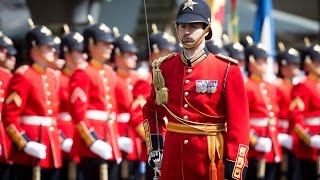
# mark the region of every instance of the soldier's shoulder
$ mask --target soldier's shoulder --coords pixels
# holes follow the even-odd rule
[[[217,54],[213,56],[217,57],[216,58],[225,62],[230,63],[236,65],[238,65],[238,61],[237,60],[227,56],[221,54]]]
[[[176,56],[178,54],[176,53],[173,53],[169,54],[165,56],[163,56],[153,61],[152,66],[153,67],[158,67],[164,62]]]
[[[30,68],[31,67],[27,65],[24,65],[20,66],[20,67],[16,69],[15,74],[25,74]]]

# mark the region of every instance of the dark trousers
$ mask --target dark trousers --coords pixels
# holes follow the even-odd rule
[[[4,163],[0,163],[0,180],[7,180],[11,179],[10,176],[11,172],[10,174],[11,169],[11,165],[9,164]]]
[[[120,180],[141,180],[141,176],[139,171],[140,161],[136,161],[122,160],[122,161],[120,165]]]
[[[113,180],[118,180],[119,178],[119,166],[116,162],[116,161],[103,161],[102,159],[84,158],[80,158],[80,161],[79,166],[84,178],[84,180],[99,180],[100,174],[100,165],[104,163],[105,162],[108,164],[108,179]]]
[[[304,179],[312,180],[316,180],[317,178],[317,166],[315,161],[307,160],[299,160],[293,157],[292,162],[294,166],[294,171],[292,171],[292,176],[291,174],[290,180],[306,180]]]
[[[248,159],[248,169],[246,177],[247,180],[258,180],[257,173],[258,164],[258,160],[250,159]],[[277,169],[277,164],[275,163],[266,163],[265,176],[264,180],[274,180],[276,179]]]
[[[63,159],[63,163],[60,173],[60,180],[68,180],[69,178],[70,169],[68,168],[70,168],[69,164],[71,161],[67,159]],[[76,179],[77,180],[83,180],[83,177],[82,172],[81,172],[78,164],[73,164],[77,167],[74,168],[76,168],[76,172],[72,172],[75,173]]]
[[[33,167],[21,165],[12,165],[11,171],[12,175],[11,173],[12,180],[32,180],[33,172]],[[60,178],[60,170],[58,169],[43,169],[42,167],[41,172],[41,179],[46,180],[59,180]]]

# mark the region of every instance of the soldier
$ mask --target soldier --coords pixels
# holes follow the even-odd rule
[[[241,44],[237,42],[238,43],[231,43],[227,45],[224,47],[228,53],[231,58],[238,60],[238,64],[245,79],[248,75],[248,74],[245,68],[246,67],[245,60],[245,52],[244,48]]]
[[[293,173],[293,179],[318,179],[320,174],[319,170],[320,164],[319,152],[320,146],[320,122],[319,118],[320,114],[320,84],[319,80],[320,74],[319,68],[320,68],[320,45],[313,45],[308,47],[303,60],[304,69],[307,75],[305,79],[295,86],[293,88],[292,93],[293,99],[289,107],[290,112],[293,119],[293,127],[291,133],[293,137],[293,147],[292,152],[297,160],[296,169]]]
[[[63,35],[59,49],[61,53],[60,57],[65,61],[64,65],[62,69],[59,77],[60,87],[59,96],[60,94],[60,103],[58,123],[58,127],[60,131],[60,137],[62,141],[63,159],[63,167],[61,173],[61,177],[64,179],[75,179],[76,174],[76,164],[74,163],[79,163],[79,159],[71,154],[71,149],[73,142],[74,127],[70,113],[70,105],[69,84],[69,80],[73,72],[77,67],[78,65],[85,64],[85,58],[83,52],[83,37],[80,33],[76,32],[69,32]]]
[[[228,56],[229,55],[227,50],[223,47],[221,39],[220,39],[214,38],[216,39],[211,39],[206,41],[206,46],[210,53],[215,54],[221,54],[225,56]]]
[[[7,180],[11,179],[10,178],[10,172],[11,162],[8,158],[8,157],[10,150],[11,145],[7,136],[1,120],[1,113],[7,89],[8,84],[12,76],[11,71],[13,71],[15,64],[16,61],[15,56],[17,52],[11,40],[6,36],[0,32],[0,179]]]
[[[210,54],[205,46],[205,39],[210,39],[212,35],[211,26],[211,13],[208,4],[202,0],[187,0],[180,7],[176,19],[176,28],[178,37],[183,46],[183,52],[176,54],[171,54],[153,61],[153,87],[147,102],[143,108],[145,136],[149,157],[149,163],[160,175],[160,179],[244,179],[247,169],[247,157],[249,133],[249,124],[247,100],[242,76],[236,60],[220,55]],[[167,117],[167,122],[162,118]]]
[[[37,26],[27,32],[26,39],[28,56],[34,63],[30,66],[24,65],[18,68],[10,81],[3,109],[3,121],[5,129],[13,144],[9,157],[13,162],[13,176],[18,179],[23,179],[40,178],[40,167],[41,169],[41,178],[46,179],[59,179],[59,169],[62,165],[61,156],[60,142],[55,120],[57,116],[59,103],[58,98],[58,86],[56,80],[56,76],[53,71],[47,67],[53,64],[55,59],[54,56],[53,39],[51,31],[44,26]]]
[[[280,52],[277,56],[277,60],[279,68],[279,78],[277,82],[277,92],[279,109],[282,109],[279,113],[278,128],[279,133],[278,136],[278,140],[280,144],[283,148],[284,158],[283,162],[281,163],[281,167],[279,173],[281,173],[281,176],[292,180],[291,176],[294,169],[291,165],[290,161],[292,156],[290,152],[292,148],[293,139],[290,135],[289,124],[290,124],[289,119],[289,106],[292,100],[291,92],[294,85],[295,84],[294,79],[299,73],[299,68],[301,63],[300,59],[300,55],[298,51],[293,48],[289,48]]]
[[[120,149],[123,149],[123,160],[121,164],[121,179],[136,179],[138,178],[140,159],[139,161],[140,153],[141,139],[137,135],[134,129],[130,128],[128,125],[130,118],[130,107],[133,101],[133,97],[132,92],[133,86],[139,78],[137,73],[133,70],[136,68],[137,55],[136,57],[137,48],[133,40],[129,35],[125,34],[116,38],[114,44],[114,59],[116,67],[116,71],[118,78],[119,82],[121,85],[117,91],[124,90],[126,97],[120,97],[121,93],[117,93],[118,105],[118,112],[117,119],[119,130],[120,136],[119,141],[124,141],[118,143],[125,146]]]
[[[88,63],[80,65],[74,72],[70,80],[70,100],[71,106],[70,110],[73,121],[76,127],[76,131],[74,137],[74,145],[75,155],[80,156],[80,168],[83,173],[85,179],[96,179],[109,177],[111,179],[118,179],[118,164],[121,160],[121,153],[117,143],[117,139],[119,135],[116,121],[116,110],[115,87],[117,83],[117,78],[115,73],[112,68],[104,64],[110,58],[112,51],[114,38],[109,27],[104,24],[94,24],[84,29],[83,33],[84,39],[84,50],[89,56]]]
[[[263,80],[263,76],[266,70],[267,60],[268,55],[262,44],[256,44],[248,47],[248,63],[249,77],[246,83],[246,89],[248,98],[251,130],[250,133],[250,146],[252,147],[249,151],[249,160],[248,179],[275,179],[276,171],[276,164],[282,160],[282,154],[280,146],[277,139],[278,132],[277,131],[277,119],[279,110],[277,100],[276,87],[273,85]]]

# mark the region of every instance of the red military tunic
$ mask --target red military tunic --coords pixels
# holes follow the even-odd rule
[[[8,156],[9,150],[10,152],[11,143],[9,143],[9,138],[8,138],[4,128],[3,123],[1,119],[1,114],[6,94],[7,88],[7,87],[12,76],[11,71],[0,66],[0,147],[1,145],[0,154],[0,163],[3,162],[9,162]]]
[[[3,122],[6,130],[9,136],[16,146],[12,146],[9,156],[9,159],[13,161],[13,163],[33,166],[37,163],[40,167],[47,168],[60,168],[62,164],[61,157],[60,141],[57,127],[56,126],[56,119],[58,112],[59,103],[58,98],[58,92],[57,77],[52,69],[44,69],[34,62],[33,66],[28,66],[24,65],[17,69],[10,82],[8,87],[8,91],[3,109]],[[46,145],[46,158],[38,162],[35,158],[27,154],[22,150],[26,142],[22,135],[27,135],[29,139]]]
[[[65,140],[65,139],[69,138],[73,139],[74,129],[74,127],[70,113],[70,106],[69,83],[69,79],[73,72],[69,69],[64,69],[59,75],[59,80],[60,88],[59,92],[60,104],[59,110],[58,119],[57,123],[59,128],[61,141]],[[71,155],[72,154],[63,152],[63,156],[66,157],[71,157]]]
[[[140,146],[141,142],[139,138],[136,134],[134,129],[133,129],[127,125],[130,119],[130,107],[133,101],[133,97],[132,92],[133,86],[139,78],[135,71],[124,72],[120,70],[117,71],[117,75],[119,82],[120,86],[117,86],[117,92],[119,92],[123,91],[125,93],[117,93],[116,96],[118,101],[117,106],[118,104],[118,112],[117,119],[119,131],[120,136],[127,137],[131,139],[133,143],[133,150],[132,152],[127,154],[125,158],[128,160],[135,161],[139,160],[139,158],[140,150],[138,146]]]
[[[90,151],[89,147],[97,138],[106,142],[112,147],[113,153],[111,160],[122,158],[118,147],[117,140],[119,135],[116,121],[116,111],[115,88],[117,81],[116,75],[112,68],[106,65],[101,64],[95,60],[91,60],[89,64],[80,65],[74,72],[70,80],[70,98],[71,106],[70,111],[72,118],[77,130],[74,136],[73,150],[77,156],[84,157],[99,158],[99,156]]]
[[[292,100],[291,91],[293,87],[293,85],[291,81],[287,79],[279,79],[277,85],[277,90],[278,104],[280,111],[279,111],[278,130],[279,133],[284,133],[288,134],[289,132],[289,106]]]
[[[251,131],[250,132],[251,136],[253,134],[258,137],[267,137],[271,139],[272,143],[272,148],[271,152],[267,153],[262,153],[255,150],[254,148],[250,148],[249,153],[249,158],[258,160],[262,158],[267,162],[271,163],[276,161],[279,162],[282,160],[282,154],[281,147],[278,142],[277,137],[278,133],[277,128],[277,120],[279,109],[277,102],[277,91],[275,86],[262,80],[261,78],[255,75],[251,75],[246,83],[246,88],[249,106],[250,120]],[[255,144],[251,137],[250,142],[253,147]]]
[[[319,150],[310,147],[310,137],[313,135],[318,135],[320,131],[320,83],[319,79],[310,75],[305,80],[294,86],[292,91],[293,99],[292,103],[290,104],[290,108],[294,122],[294,127],[292,131],[293,141],[293,147],[292,151],[297,159],[308,160],[312,160],[316,161],[319,154]]]
[[[226,171],[226,177],[237,179],[241,179],[243,170],[247,165],[247,157],[249,133],[249,123],[247,101],[242,75],[238,66],[235,65],[235,60],[221,56],[210,54],[205,48],[191,59],[192,65],[189,67],[182,53],[171,55],[165,58],[161,58],[153,63],[154,67],[160,61],[164,60],[160,66],[167,90],[169,94],[166,109],[155,104],[155,89],[153,88],[146,104],[143,109],[144,115],[144,125],[148,152],[153,151],[152,142],[149,137],[158,132],[165,137],[164,144],[163,157],[161,169],[161,179],[183,179],[187,180],[202,179],[208,179],[217,175],[221,180],[223,177],[224,169],[221,165],[221,159],[224,160]],[[210,131],[215,131],[219,132],[215,135],[211,134]],[[214,170],[216,166],[218,174],[216,174]],[[167,126],[164,118],[169,121]],[[225,132],[225,126],[229,131]],[[157,113],[158,117],[154,117]],[[181,122],[189,124],[185,125]]]

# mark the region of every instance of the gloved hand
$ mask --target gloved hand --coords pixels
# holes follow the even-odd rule
[[[314,148],[320,149],[320,135],[315,135],[311,137],[310,141],[310,145],[313,149]]]
[[[260,137],[258,140],[258,141],[254,148],[257,151],[267,153],[271,151],[272,146],[272,142],[270,138]]]
[[[291,136],[287,134],[283,133],[279,133],[277,137],[279,144],[282,144],[280,145],[290,150],[292,149],[293,144],[293,140]]]
[[[149,153],[148,160],[148,164],[156,171],[160,174],[161,174],[161,167],[163,152],[162,150],[154,150]]]
[[[40,159],[45,159],[46,157],[46,148],[48,148],[44,145],[34,141],[29,141],[24,148],[23,151],[29,155]]]
[[[62,147],[61,147],[64,152],[69,153],[71,152],[71,149],[73,144],[73,140],[70,138],[65,139],[62,143]]]
[[[127,153],[131,153],[133,150],[133,143],[131,139],[126,137],[119,137],[117,140],[119,147],[121,150]]]
[[[111,158],[112,156],[112,147],[107,143],[101,140],[97,140],[90,146],[90,150],[99,156],[103,159],[107,160]]]

